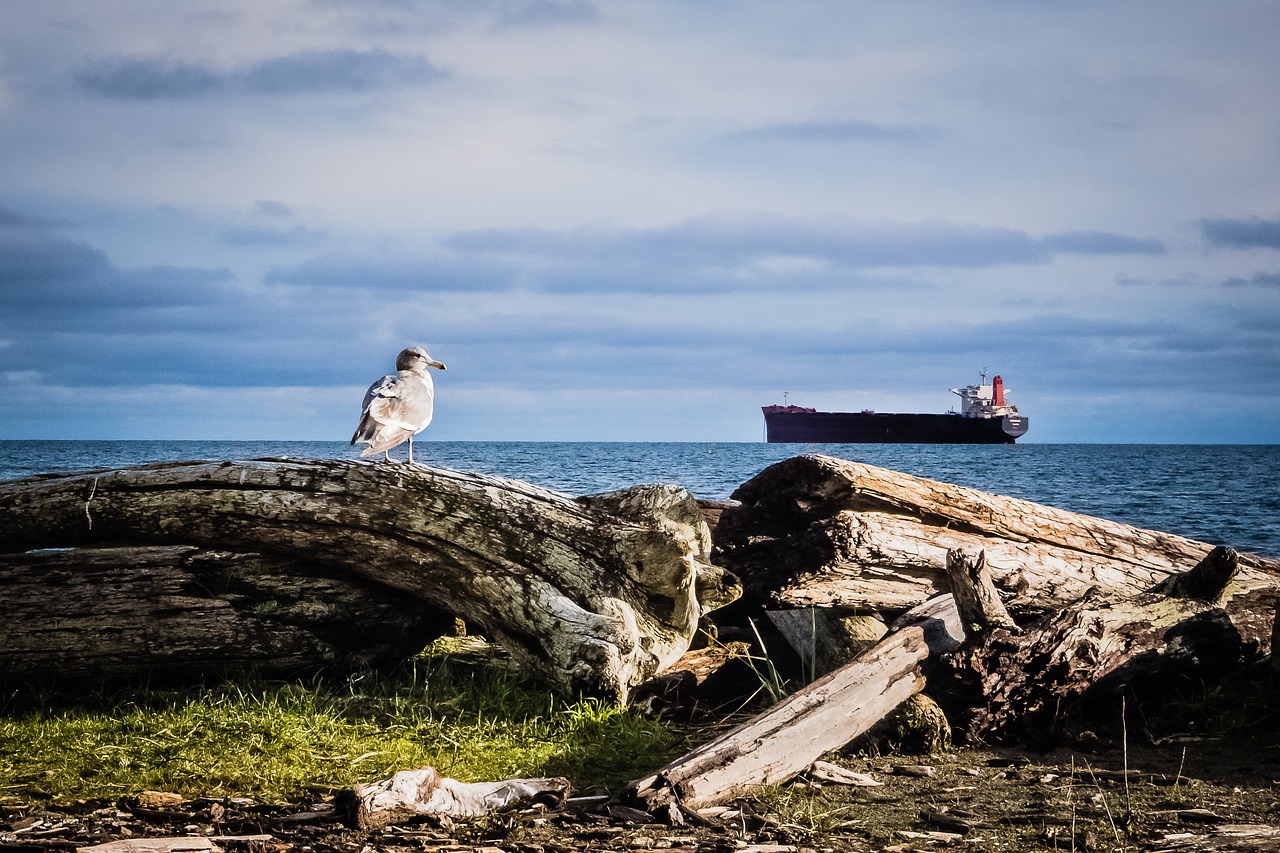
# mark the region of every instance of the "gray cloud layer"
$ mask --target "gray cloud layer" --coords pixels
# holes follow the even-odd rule
[[[200,430],[215,405],[248,437],[349,435],[344,388],[365,385],[404,343],[421,342],[450,365],[442,426],[458,437],[524,437],[643,438],[667,424],[669,438],[753,438],[758,403],[787,388],[821,405],[870,391],[912,406],[920,389],[949,388],[984,364],[1000,370],[1034,410],[1037,440],[1110,440],[1144,434],[1213,441],[1231,411],[1232,439],[1280,436],[1280,277],[1275,134],[1280,108],[1268,83],[1280,74],[1271,10],[1190,2],[948,5],[797,3],[629,3],[624,0],[141,0],[8,3],[0,50],[0,422],[9,436],[90,434],[110,417],[119,435],[155,436],[148,412],[170,412],[168,435]],[[295,423],[271,407],[274,394],[312,405]]]
[[[774,290],[846,289],[869,284],[862,272],[933,267],[967,269],[1048,263],[1056,254],[1091,255],[1155,255],[1165,251],[1159,241],[1100,232],[1054,234],[1039,238],[1016,230],[937,222],[913,223],[833,223],[827,219],[759,215],[741,216],[718,215],[695,218],[669,227],[649,229],[482,229],[445,236],[439,252],[377,257],[330,253],[266,275],[269,283],[416,291],[481,291],[529,289],[566,293],[723,293]]]
[[[1160,244],[1097,231],[1035,237],[1014,230],[938,223],[832,225],[782,217],[704,217],[660,229],[608,231],[484,230],[453,235],[438,253],[374,257],[328,254],[266,276],[267,289],[243,287],[226,268],[118,268],[103,251],[63,235],[66,227],[0,207],[0,335],[9,340],[6,368],[59,375],[62,381],[113,384],[143,379],[222,385],[326,382],[333,367],[314,357],[333,340],[348,339],[365,323],[409,328],[446,293],[473,298],[529,288],[597,294],[599,298],[681,292],[686,299],[702,287],[742,287],[738,277],[704,268],[731,269],[776,254],[814,256],[845,268],[920,263],[964,268],[1046,262],[1053,252],[1151,254]],[[1247,337],[1186,330],[1167,321],[1127,321],[1045,314],[976,325],[971,322],[855,324],[788,336],[766,315],[748,325],[642,314],[561,315],[553,308],[525,310],[514,307],[464,327],[437,320],[434,340],[457,352],[468,352],[472,369],[518,382],[526,388],[589,381],[592,373],[623,371],[634,361],[662,362],[664,370],[631,377],[637,387],[655,387],[678,376],[691,381],[717,361],[748,359],[756,341],[772,340],[768,362],[755,368],[781,381],[814,361],[834,364],[863,356],[978,358],[997,340],[1016,345],[1021,359],[1050,361],[1066,348],[1079,354],[1123,345],[1133,353],[1192,353],[1202,358],[1229,359],[1246,352],[1261,366],[1278,330],[1256,329]],[[814,286],[834,292],[851,286],[845,273],[815,279]],[[68,346],[94,357],[59,363]],[[287,207],[267,203],[256,211],[291,216]]]
[[[384,89],[426,85],[442,79],[447,75],[423,57],[392,54],[383,50],[330,50],[304,52],[266,59],[241,69],[227,71],[166,57],[115,57],[94,62],[76,72],[75,81],[88,94],[111,99],[129,100],[192,99],[224,94],[277,95],[311,95],[325,93],[360,93]]]
[[[1206,243],[1213,247],[1239,249],[1262,248],[1280,249],[1280,219],[1264,219],[1257,216],[1243,219],[1221,218],[1207,218],[1200,221],[1201,230]]]
[[[669,227],[651,229],[550,231],[545,229],[486,229],[454,234],[441,241],[446,247],[465,253],[557,270],[543,285],[578,290],[587,283],[575,280],[573,269],[588,268],[598,275],[633,263],[656,269],[731,271],[753,263],[778,258],[809,260],[848,270],[931,267],[978,268],[1010,264],[1042,264],[1058,253],[1087,255],[1160,254],[1165,250],[1158,241],[1099,232],[1054,234],[1039,238],[1018,230],[934,221],[917,223],[871,222],[842,222],[828,218],[801,218],[762,214],[704,216]],[[721,275],[720,286],[729,289],[752,286],[740,276]],[[626,278],[608,274],[609,283],[624,287]],[[803,271],[788,270],[788,276],[804,275]],[[656,280],[645,288],[663,289]]]
[[[862,120],[814,120],[803,122],[787,122],[772,124],[731,132],[724,135],[725,140],[732,143],[771,142],[806,142],[829,143],[868,142],[907,142],[925,139],[936,133],[933,129],[906,125],[890,125]]]

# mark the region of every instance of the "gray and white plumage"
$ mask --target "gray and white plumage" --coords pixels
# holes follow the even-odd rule
[[[364,396],[361,419],[351,439],[351,445],[362,440],[370,445],[361,452],[361,458],[383,452],[389,462],[389,450],[408,440],[408,462],[413,462],[413,436],[422,431],[432,421],[434,404],[434,387],[428,369],[446,370],[446,365],[431,358],[421,346],[411,346],[401,351],[396,360],[397,373],[384,376],[372,384]]]

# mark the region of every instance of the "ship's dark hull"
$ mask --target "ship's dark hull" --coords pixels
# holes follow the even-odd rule
[[[1029,419],[1020,415],[986,418],[965,417],[955,414],[857,413],[828,412],[765,412],[767,443],[918,443],[941,444],[1011,444],[1028,430]]]

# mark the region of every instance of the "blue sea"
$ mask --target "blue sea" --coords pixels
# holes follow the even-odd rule
[[[770,464],[795,455],[818,452],[1202,540],[1280,559],[1280,445],[1099,445],[1079,444],[963,445],[813,445],[744,443],[512,442],[419,442],[415,444],[416,459],[436,466],[518,479],[570,494],[588,494],[643,483],[677,483],[703,499],[728,499],[736,487]],[[287,458],[356,459],[359,454],[344,442],[78,441],[0,441],[0,479],[128,466],[158,461]],[[404,447],[392,452],[403,459]]]

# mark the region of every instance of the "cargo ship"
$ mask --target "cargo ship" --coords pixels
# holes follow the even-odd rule
[[[1028,431],[1029,418],[1019,413],[1017,407],[1008,402],[1001,375],[995,376],[989,385],[983,372],[979,384],[949,390],[960,397],[961,409],[940,414],[912,413],[881,413],[870,410],[858,412],[822,412],[812,408],[790,405],[762,406],[768,443],[917,443],[940,444],[1011,444]]]

